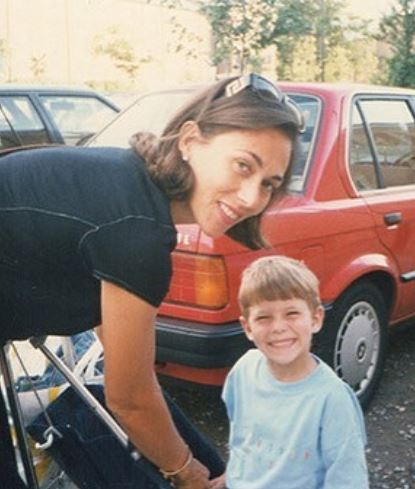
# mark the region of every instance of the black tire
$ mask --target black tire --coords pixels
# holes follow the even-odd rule
[[[367,407],[375,392],[382,375],[386,356],[388,340],[388,314],[384,298],[378,288],[372,283],[368,281],[362,281],[350,287],[336,300],[332,309],[327,312],[322,330],[315,338],[315,352],[334,369],[338,376],[348,383],[355,391],[362,406]]]

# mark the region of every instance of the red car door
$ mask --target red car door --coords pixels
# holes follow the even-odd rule
[[[353,181],[372,212],[379,238],[395,259],[399,270],[401,292],[399,301],[396,305],[400,312],[400,319],[414,312],[415,308],[415,120],[409,101],[404,97],[362,97],[356,98],[353,110],[350,152],[350,168]]]

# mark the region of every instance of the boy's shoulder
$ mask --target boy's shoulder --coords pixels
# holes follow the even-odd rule
[[[331,367],[319,359],[319,367],[321,371],[321,389],[316,390],[324,400],[322,406],[323,407],[322,414],[325,421],[330,426],[335,426],[338,430],[339,424],[347,426],[349,430],[359,434],[365,445],[367,442],[363,412],[356,394],[348,384],[338,377]]]
[[[351,403],[355,405],[358,404],[357,396],[351,387],[338,376],[329,365],[317,357],[315,357],[319,363],[318,368],[319,372],[319,385],[320,395],[323,391],[327,399],[333,403]]]
[[[248,350],[237,360],[232,368],[234,371],[243,369],[248,368],[252,368],[252,366],[257,365],[265,361],[264,355],[256,348],[252,348]]]
[[[232,379],[236,380],[237,379],[244,378],[248,380],[253,380],[259,373],[262,369],[263,364],[266,360],[262,353],[256,348],[253,348],[246,351],[235,363],[228,374],[227,378],[228,380]]]

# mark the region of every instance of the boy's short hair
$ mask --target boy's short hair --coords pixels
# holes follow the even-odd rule
[[[312,311],[320,306],[321,302],[319,294],[319,281],[313,272],[301,261],[288,257],[275,255],[260,258],[249,265],[243,272],[238,297],[239,305],[243,316],[247,319],[249,312],[249,308],[262,301],[287,300],[295,298],[305,300]]]

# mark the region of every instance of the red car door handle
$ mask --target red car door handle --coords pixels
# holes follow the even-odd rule
[[[402,216],[401,212],[391,212],[393,213],[388,213],[384,215],[384,221],[387,226],[389,226],[397,224],[401,222]]]

